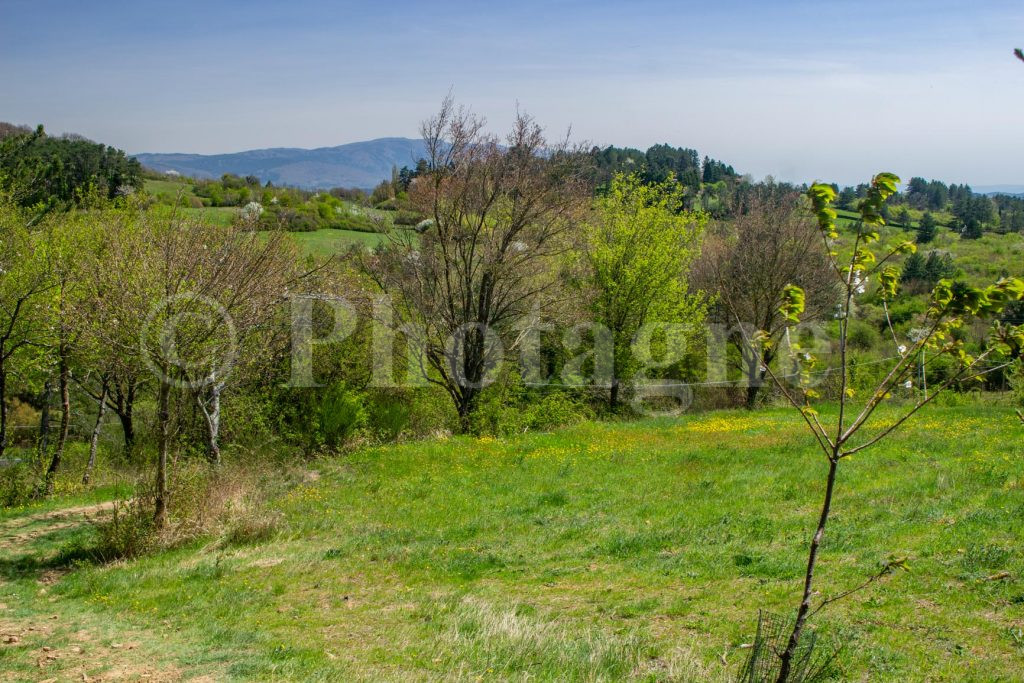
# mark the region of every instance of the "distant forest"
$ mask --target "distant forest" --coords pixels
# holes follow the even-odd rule
[[[110,199],[142,188],[145,177],[163,177],[142,167],[138,161],[115,148],[72,134],[49,136],[41,126],[34,129],[0,121],[0,176],[6,180],[4,190],[15,193],[14,201],[22,206],[52,209],[59,205],[83,205],[92,195]],[[745,197],[766,187],[779,194],[806,190],[806,186],[771,180],[756,182],[736,171],[732,165],[700,154],[694,149],[661,144],[643,150],[613,146],[595,147],[586,152],[591,164],[593,185],[599,195],[618,173],[635,174],[647,184],[658,184],[673,176],[685,189],[687,209],[701,208],[715,218],[728,218],[743,208]],[[935,226],[946,226],[967,239],[977,238],[986,232],[1024,232],[1024,198],[999,194],[990,196],[973,192],[971,187],[912,176],[904,189],[885,206],[886,221],[902,227],[924,230],[924,243]],[[227,173],[218,180],[193,180],[196,196],[189,199],[203,206],[243,206],[269,197],[262,189],[274,187],[257,176],[243,176]],[[393,169],[390,179],[383,180],[370,194],[355,188],[331,188],[325,194],[386,210],[402,208],[402,198],[413,179],[427,170],[423,159],[417,165]],[[869,189],[867,183],[854,186],[833,186],[838,194],[836,205],[841,210],[854,211]],[[305,216],[290,217],[291,229],[307,230],[322,227],[315,215]],[[321,193],[291,188],[294,207]],[[403,215],[401,223],[414,224],[420,217]]]

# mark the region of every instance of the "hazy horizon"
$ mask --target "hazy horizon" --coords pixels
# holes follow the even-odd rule
[[[272,147],[317,148],[385,137],[417,137],[418,122],[432,113],[449,90],[502,132],[519,105],[556,136],[571,128],[575,139],[597,144],[643,148],[659,143],[692,148],[753,175],[801,182],[819,179],[854,185],[881,169],[978,186],[1024,184],[1024,141],[1017,132],[1024,107],[1024,66],[1010,52],[1024,42],[1024,7],[1006,1],[967,7],[951,2],[901,4],[788,2],[769,7],[753,2],[726,2],[713,6],[645,1],[627,6],[565,2],[481,8],[464,2],[430,6],[399,2],[372,8],[321,2],[278,4],[259,1],[236,7],[195,3],[112,3],[97,7],[60,2],[7,2],[0,32],[0,68],[5,84],[0,119],[31,125],[42,123],[52,132],[75,132],[133,153],[228,153]]]

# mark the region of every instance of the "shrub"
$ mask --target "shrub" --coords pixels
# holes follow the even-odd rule
[[[347,442],[366,422],[366,414],[361,396],[342,383],[337,383],[328,388],[320,399],[317,415],[319,442],[330,448],[335,448]]]
[[[868,351],[875,347],[880,341],[880,336],[877,330],[870,326],[869,324],[859,320],[851,320],[848,335],[848,343],[851,348],[864,351]]]
[[[18,459],[12,455],[4,455],[9,464],[0,465],[0,508],[21,506],[27,504],[32,499],[38,480],[29,464],[25,462],[14,462]]]
[[[410,425],[413,409],[408,399],[403,397],[388,395],[380,395],[373,402],[370,413],[370,424],[375,435],[380,439],[386,441],[394,441],[398,439],[403,431]]]
[[[555,390],[542,397],[539,402],[531,402],[528,417],[528,426],[532,429],[545,430],[567,425],[575,424],[594,417],[593,412],[587,405],[566,391]]]
[[[578,422],[593,416],[593,411],[567,391],[554,388],[545,389],[542,393],[527,390],[520,375],[515,369],[509,368],[502,372],[495,382],[482,392],[472,424],[473,433],[483,435],[506,436],[534,429],[549,429]]]
[[[340,229],[364,232],[379,232],[377,223],[367,216],[348,213],[343,213],[332,219],[328,227],[335,229]]]
[[[413,390],[407,394],[410,411],[409,423],[407,430],[413,436],[422,437],[450,430],[457,422],[457,416],[451,402],[442,388],[434,386],[427,386]]]
[[[266,500],[274,482],[287,483],[286,473],[254,467],[251,462],[213,466],[201,459],[179,462],[171,472],[168,527],[162,531],[157,530],[153,521],[154,499],[148,476],[139,481],[132,498],[115,503],[111,513],[94,521],[96,532],[95,543],[83,553],[101,562],[132,558],[158,550],[175,547],[199,538],[217,536],[219,545],[234,545],[261,542],[275,536],[283,526],[283,516],[267,509]]]
[[[394,218],[394,224],[398,225],[415,226],[425,218],[422,214],[404,210],[398,210]]]
[[[1024,408],[1024,361],[1018,361],[1014,370],[1010,377],[1010,383],[1015,404],[1020,407]]]
[[[115,502],[110,515],[95,523],[96,533],[96,541],[89,553],[102,562],[109,562],[121,559],[130,559],[146,554],[159,546],[159,539],[153,518],[152,497],[148,495],[138,495],[130,500]]]
[[[34,445],[38,435],[39,411],[29,404],[14,398],[11,403],[8,414],[8,445],[30,447]]]

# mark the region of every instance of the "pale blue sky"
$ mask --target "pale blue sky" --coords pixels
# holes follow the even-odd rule
[[[3,0],[0,10],[0,120],[45,124],[51,132],[73,131],[131,151],[225,152],[272,146],[318,147],[384,136],[417,136],[418,122],[433,111],[449,88],[500,131],[509,122],[517,103],[557,135],[571,125],[575,139],[643,148],[657,142],[692,147],[760,177],[769,174],[795,181],[826,179],[852,184],[881,169],[976,184],[1024,183],[1024,65],[1011,56],[1012,47],[1024,46],[1024,2],[627,2],[526,1],[501,6],[480,2],[414,2],[358,3],[254,0],[250,2],[78,2],[47,0]]]

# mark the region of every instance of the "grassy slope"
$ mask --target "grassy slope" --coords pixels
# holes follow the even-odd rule
[[[1021,276],[1024,262],[1024,235],[1017,233],[1002,234],[985,233],[982,238],[975,240],[964,240],[956,233],[944,227],[938,227],[936,238],[930,243],[917,246],[923,256],[933,250],[950,253],[953,257],[955,266],[962,271],[964,278],[974,285],[984,285],[991,284],[1006,274]],[[875,250],[880,257],[897,244],[904,241],[915,241],[916,232],[886,225],[881,231],[882,247]],[[839,224],[841,244],[850,249],[853,221],[851,212],[840,212]]]
[[[223,550],[187,548],[125,565],[82,567],[41,592],[36,569],[5,560],[0,623],[57,625],[55,631],[0,648],[0,669],[36,676],[41,644],[65,649],[82,629],[94,633],[100,649],[131,640],[159,670],[245,679],[332,680],[611,680],[718,680],[735,670],[751,637],[758,608],[781,611],[792,607],[820,494],[821,463],[797,419],[783,410],[755,414],[723,413],[618,425],[588,424],[552,434],[531,434],[506,442],[463,438],[374,449],[318,464],[322,477],[294,490],[278,504],[289,520],[290,532],[269,544]],[[841,660],[844,680],[1018,681],[1024,649],[1024,557],[1018,544],[1024,510],[1024,450],[1016,417],[1000,407],[930,409],[889,445],[856,458],[841,470],[835,515],[823,552],[820,585],[831,590],[852,586],[891,554],[910,555],[912,568],[829,609],[828,618],[847,645]],[[35,551],[58,546],[70,531],[33,541]],[[48,676],[70,665],[62,658],[46,664]],[[1000,571],[1011,572],[1007,580],[985,580]]]
[[[340,253],[346,250],[353,244],[360,244],[370,247],[376,246],[386,239],[385,234],[344,230],[322,229],[317,231],[288,233],[298,243],[305,253],[320,257]]]
[[[311,232],[290,233],[306,254],[318,257],[328,256],[345,251],[353,244],[360,244],[372,248],[386,239],[382,234],[348,230],[323,229]],[[182,208],[185,213],[202,218],[216,225],[230,225],[239,211],[237,207]],[[154,196],[161,193],[175,198],[180,193],[187,197],[193,196],[191,184],[181,181],[148,179],[145,183],[145,190]],[[357,207],[358,211],[369,214],[374,219],[389,227],[393,218],[392,212]]]

